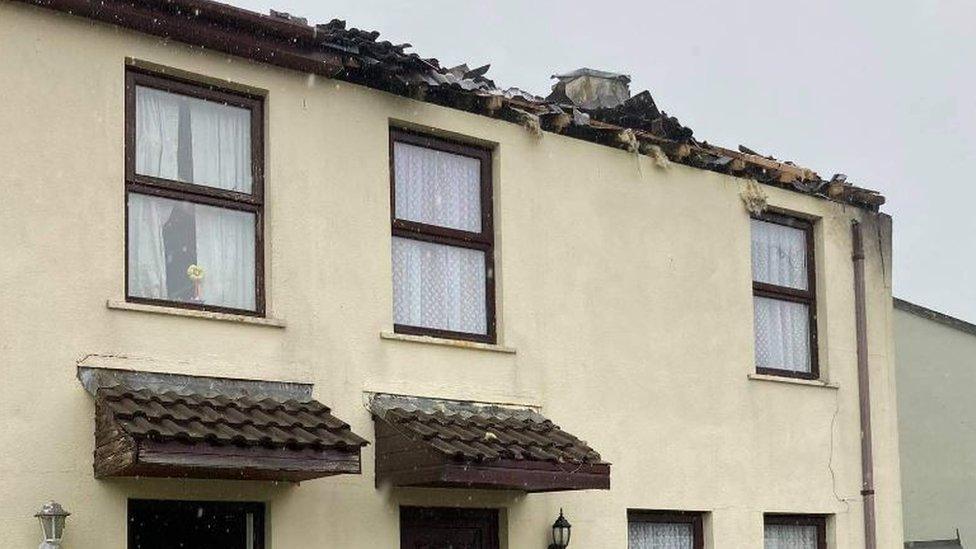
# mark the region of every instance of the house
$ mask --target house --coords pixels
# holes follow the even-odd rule
[[[976,413],[972,412],[971,397],[976,381],[976,325],[901,299],[894,299],[894,324],[898,397],[900,460],[902,464],[902,486],[906,547],[976,547],[976,480],[973,473],[973,449],[976,444]]]
[[[890,222],[878,193],[785,161],[707,144],[656,105],[649,93],[630,94],[628,77],[591,69],[560,75],[549,99],[494,85],[484,68],[449,68],[337,21],[314,26],[288,14],[263,15],[204,0],[43,0],[16,2],[0,1],[0,185],[0,309],[0,418],[0,529],[5,547],[29,547],[40,541],[34,513],[51,499],[71,513],[62,529],[53,503],[39,517],[70,549],[455,547],[526,549],[556,546],[599,548],[893,548],[903,544],[890,316]]]

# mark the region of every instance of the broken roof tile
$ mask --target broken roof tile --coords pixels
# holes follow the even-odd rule
[[[488,64],[471,71],[465,64],[450,69],[441,67],[437,60],[406,51],[411,45],[379,41],[380,33],[350,28],[340,19],[310,27],[303,18],[277,11],[268,16],[209,0],[169,0],[163,9],[149,3],[133,3],[128,0],[103,0],[94,7],[78,9],[76,3],[63,0],[21,0],[21,1],[237,55],[249,56],[262,62],[325,75],[412,98],[523,124],[526,118],[555,113],[568,115],[556,123],[526,124],[541,135],[541,130],[563,133],[571,137],[648,154],[666,154],[670,160],[703,169],[727,173],[796,191],[875,210],[886,201],[878,192],[849,185],[826,185],[814,171],[762,156],[748,149],[732,151],[693,140],[693,131],[659,109],[648,91],[642,92],[612,108],[585,111],[567,104],[563,93],[543,99],[516,88],[500,89],[487,76]],[[560,86],[568,79],[581,76],[614,79],[626,85],[629,76],[590,69],[581,69],[557,76]],[[631,139],[614,139],[605,135],[610,132],[634,132]],[[493,96],[503,97],[502,105],[477,99]],[[250,50],[243,50],[241,43],[261,44]],[[709,162],[716,157],[729,157],[731,162]],[[151,28],[144,25],[147,20],[153,21]]]

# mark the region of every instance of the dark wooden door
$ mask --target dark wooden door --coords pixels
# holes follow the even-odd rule
[[[128,549],[263,549],[264,518],[264,505],[256,503],[150,500],[128,500]]]
[[[400,507],[401,549],[499,549],[498,522],[498,511],[494,509],[472,509]]]

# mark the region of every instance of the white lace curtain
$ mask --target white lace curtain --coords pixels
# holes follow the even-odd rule
[[[136,90],[136,172],[143,175],[248,193],[252,191],[250,125],[250,111],[243,108],[175,94],[140,86]]]
[[[394,145],[395,207],[397,218],[477,233],[481,231],[481,197],[480,159],[478,159],[417,146],[397,141]]]
[[[485,252],[477,250],[402,238],[393,238],[394,323],[400,324],[469,333],[483,334],[487,332]],[[479,233],[482,225],[480,197],[480,160],[402,143],[394,143],[395,207],[396,218]]]
[[[765,549],[817,549],[818,545],[818,530],[816,526],[808,525],[765,525]]]
[[[765,221],[753,219],[751,228],[753,280],[803,290],[807,289],[808,283],[807,272],[806,233],[799,229]]]
[[[799,371],[810,371],[809,307],[805,304],[754,296],[755,357],[757,366],[761,367]],[[752,223],[752,271],[754,281],[803,290],[808,289],[806,235],[799,229],[754,219]]]
[[[664,523],[638,522],[629,522],[629,549],[694,549],[694,538],[691,524],[682,523]]]
[[[164,228],[179,221],[171,215],[180,207],[193,218],[193,228],[181,227],[194,234],[196,264],[204,269],[199,300],[207,304],[250,310],[255,309],[255,218],[251,213],[137,194],[129,194],[129,295],[162,299],[178,299],[168,294],[167,267],[181,255],[165,248]],[[247,193],[251,192],[250,113],[246,110],[138,86],[136,96],[136,170],[138,174],[173,180],[183,179],[198,184]],[[170,272],[185,276],[188,265],[176,265]]]
[[[482,251],[395,237],[393,244],[394,322],[400,324],[469,333],[484,334],[487,328],[485,281],[485,255]]]

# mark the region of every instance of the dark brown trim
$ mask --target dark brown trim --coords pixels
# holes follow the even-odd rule
[[[425,336],[446,339],[452,339],[494,344],[494,340],[490,340],[483,334],[476,334],[465,332],[413,326],[400,324],[394,324],[394,332],[399,334]]]
[[[397,237],[477,250],[485,253],[486,334],[479,334],[398,324],[394,324],[394,331],[400,333],[490,343],[497,342],[496,329],[493,208],[492,153],[490,149],[439,138],[397,128],[390,128],[389,147],[390,194],[390,218],[393,237]],[[481,171],[481,230],[477,233],[397,218],[396,204],[395,145],[398,142],[479,159]]]
[[[256,316],[264,316],[266,312],[264,236],[264,97],[223,88],[210,84],[193,82],[184,78],[164,77],[139,68],[127,67],[125,78],[125,158],[126,191],[124,197],[125,219],[125,299],[130,302],[199,310]],[[133,193],[253,213],[255,221],[255,310],[244,309],[163,299],[157,299],[131,295],[129,285],[129,227],[128,196]],[[136,105],[135,94],[137,85],[195,98],[224,103],[249,110],[251,114],[251,160],[252,182],[251,194],[143,175],[136,173],[135,162]]]
[[[871,380],[870,372],[865,275],[865,256],[862,224],[855,220],[851,224],[852,250],[852,270],[853,278],[858,394],[861,453],[862,487],[861,491],[863,512],[862,516],[864,529],[865,549],[877,549],[877,520],[876,516],[873,447],[873,432],[871,416],[872,407],[870,386]]]
[[[785,514],[766,514],[764,517],[764,525],[817,526],[817,545],[818,549],[827,549],[827,534],[826,529],[827,517],[824,515],[807,515]]]
[[[703,513],[699,512],[681,511],[656,511],[629,509],[627,512],[628,522],[632,522],[682,524],[690,524],[693,532],[693,549],[704,549]]]
[[[540,466],[528,466],[514,460],[481,464],[445,462],[437,465],[389,471],[377,471],[377,483],[391,482],[393,486],[408,487],[451,488],[493,490],[513,490],[531,493],[587,490],[610,490],[610,467],[606,464],[574,464],[561,467],[556,464],[545,463]]]
[[[107,0],[96,2],[89,0],[20,0],[26,3],[134,30],[140,32],[289,69],[332,77],[341,72],[352,59],[337,50],[331,51],[321,43],[314,28],[208,0],[142,0],[138,2]]]
[[[191,444],[183,442],[160,442],[147,439],[136,439],[120,431],[102,416],[96,417],[96,447],[93,463],[95,478],[127,477],[188,478],[242,480],[265,480],[295,482],[343,474],[361,474],[361,453],[359,448],[343,451],[332,449],[319,450],[309,449],[270,448],[232,445]]]
[[[768,212],[751,217],[757,220],[786,226],[804,231],[806,246],[807,290],[775,285],[753,280],[753,296],[804,304],[808,306],[809,320],[810,372],[800,372],[784,369],[755,367],[758,374],[805,379],[820,379],[817,319],[817,302],[814,222],[810,220],[778,213]]]

